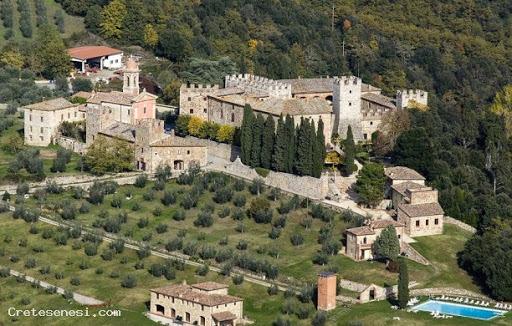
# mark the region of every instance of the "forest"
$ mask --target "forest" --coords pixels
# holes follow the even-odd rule
[[[496,224],[492,220],[502,219],[508,224],[512,219],[512,168],[511,133],[512,92],[506,86],[511,83],[512,54],[512,2],[507,0],[442,0],[332,0],[196,0],[192,1],[144,0],[58,0],[68,14],[83,16],[88,31],[100,35],[114,46],[138,45],[171,62],[156,78],[163,83],[164,99],[173,100],[181,82],[220,82],[223,73],[234,71],[248,72],[273,78],[286,78],[352,74],[360,76],[366,82],[381,88],[387,96],[402,88],[420,88],[429,92],[429,110],[411,112],[408,126],[401,131],[393,147],[380,154],[391,157],[394,162],[419,170],[440,192],[440,201],[447,214],[477,227],[481,233],[504,226],[500,223]],[[486,274],[473,268],[474,273]]]

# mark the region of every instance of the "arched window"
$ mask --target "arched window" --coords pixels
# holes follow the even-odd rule
[[[156,310],[157,312],[163,314],[161,315],[165,315],[165,309],[162,305],[156,304]]]
[[[231,115],[231,122],[235,122],[235,115],[233,112]]]

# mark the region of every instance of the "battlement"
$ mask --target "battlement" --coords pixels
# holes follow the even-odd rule
[[[269,96],[280,96],[291,97],[291,84],[280,82],[275,80],[260,76],[256,76],[251,74],[237,74],[233,75],[229,75],[225,77],[225,87],[238,87],[244,89],[245,91],[260,92],[268,93]]]
[[[396,102],[398,108],[404,108],[410,106],[411,104],[423,106],[428,106],[428,92],[418,89],[407,89],[405,90],[398,90],[396,94]]]
[[[336,85],[357,85],[361,86],[362,85],[362,81],[361,78],[354,76],[342,76],[338,77],[334,77],[333,83]]]
[[[219,85],[215,84],[182,84],[180,88],[180,92],[187,92],[192,93],[194,92],[201,93],[205,91],[212,91],[217,90],[219,89]]]

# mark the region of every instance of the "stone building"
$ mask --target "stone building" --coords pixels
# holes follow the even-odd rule
[[[225,76],[225,87],[221,88],[217,85],[182,85],[180,89],[180,114],[188,114],[200,117],[205,120],[225,124],[240,126],[242,118],[241,112],[245,104],[250,104],[256,111],[265,112],[263,108],[272,106],[276,107],[269,113],[276,117],[288,114],[284,108],[297,107],[296,111],[301,111],[293,118],[300,121],[300,117],[310,118],[317,122],[321,115],[326,131],[326,142],[330,142],[331,136],[334,132],[344,137],[349,124],[352,128],[355,140],[363,141],[371,139],[371,134],[377,131],[384,115],[393,110],[397,109],[394,99],[382,95],[380,89],[363,83],[359,77],[349,76],[318,78],[273,80],[248,74]],[[325,107],[320,114],[316,110],[323,102]],[[426,95],[420,99],[426,102]]]
[[[63,121],[72,122],[81,121],[85,120],[85,114],[83,106],[74,104],[63,98],[58,98],[28,105],[23,107],[24,113],[24,140],[26,145],[35,146],[47,146],[54,143],[57,136],[59,126]]]
[[[228,286],[226,285],[214,282],[205,282],[191,285],[183,284],[176,284],[151,290],[150,307],[149,317],[164,324],[171,325],[177,324],[211,326],[233,326],[241,324],[243,320],[243,299],[234,296],[228,295]]]
[[[410,237],[421,236],[425,236],[438,234],[442,234],[444,221],[444,212],[438,201],[438,191],[431,187],[425,185],[425,178],[415,171],[409,168],[399,166],[385,169],[385,173],[388,179],[389,191],[393,207],[396,211],[398,221],[402,222],[405,226],[405,231]]]
[[[405,233],[405,226],[403,223],[392,220],[375,220],[364,226],[352,228],[346,230],[346,241],[345,254],[356,261],[373,259],[373,250],[372,248],[373,244],[384,229],[391,225],[395,228],[399,241],[401,242]]]
[[[423,108],[427,107],[428,103],[428,92],[421,90],[416,89],[416,90],[409,89],[407,90],[398,90],[396,96],[396,101],[398,109],[409,108]]]
[[[317,309],[320,310],[327,311],[335,309],[336,305],[336,293],[337,287],[336,274],[329,272],[322,272],[318,274],[317,289]]]

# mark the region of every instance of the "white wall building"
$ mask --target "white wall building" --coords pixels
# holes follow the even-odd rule
[[[121,50],[104,46],[83,46],[67,49],[75,68],[81,72],[85,72],[87,67],[91,68],[108,69],[120,69],[123,65],[122,61],[123,57],[123,53]]]

